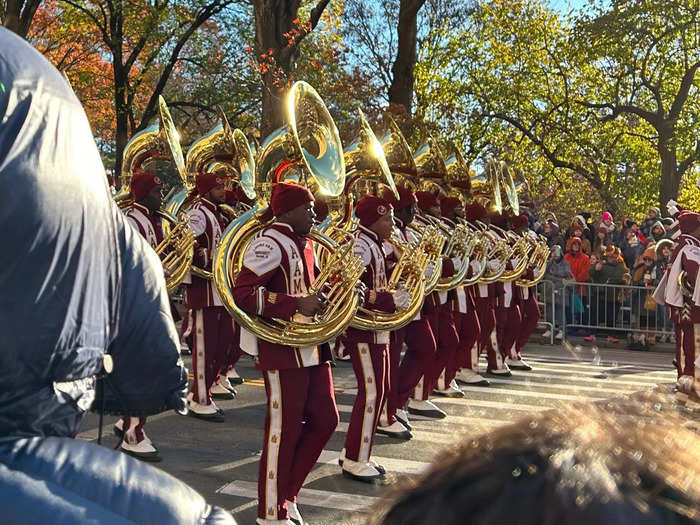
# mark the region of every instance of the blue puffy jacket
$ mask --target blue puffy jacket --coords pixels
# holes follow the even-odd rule
[[[128,224],[112,201],[101,161],[82,107],[62,76],[35,50],[17,36],[0,27],[0,236],[3,246],[0,252],[0,517],[1,523],[123,523],[127,522],[182,523],[234,522],[229,514],[213,511],[195,491],[168,475],[108,449],[71,440],[95,398],[97,381],[106,351],[113,355],[114,369],[105,388],[104,405],[109,412],[149,415],[171,408],[184,410],[187,375],[178,354],[178,340],[169,308],[161,264],[154,252]]]

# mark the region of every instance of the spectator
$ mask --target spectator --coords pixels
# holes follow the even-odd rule
[[[578,282],[589,282],[590,257],[582,251],[582,240],[578,237],[572,237],[567,244],[567,252],[565,258],[569,265],[574,278]],[[577,286],[572,296],[572,312],[574,316],[574,324],[583,324],[583,315],[586,310],[587,286]],[[583,333],[580,335],[587,335]]]
[[[589,273],[591,281],[597,284],[620,285],[624,284],[625,266],[614,246],[608,245],[604,253],[604,261],[600,260],[591,266]],[[595,294],[591,299],[591,307],[595,307],[594,324],[599,327],[606,327],[615,328],[617,314],[620,304],[617,288],[597,287],[592,290]],[[597,329],[598,333],[608,332],[608,342],[616,344],[620,340],[613,336],[610,331]],[[587,341],[596,341],[596,334],[592,334],[583,339]]]
[[[580,215],[576,215],[573,219],[569,227],[566,232],[566,238],[567,242],[572,237],[577,236],[576,231],[580,231],[579,237],[583,240],[589,240],[589,245],[592,235],[586,224],[585,219]]]
[[[584,233],[584,231],[577,227],[573,230],[573,234],[571,238],[578,238],[580,242],[580,247],[582,252],[589,256],[591,255],[592,251],[592,246],[588,238]],[[567,253],[568,251],[568,240],[567,243]]]
[[[657,220],[652,227],[650,233],[647,237],[648,239],[652,239],[657,242],[667,237],[667,233],[662,222]]]
[[[564,326],[565,305],[567,304],[567,299],[564,295],[564,281],[574,279],[569,263],[563,258],[561,247],[556,243],[551,249],[550,259],[547,266],[545,278],[552,282],[554,294],[554,326]],[[561,329],[557,335],[558,340],[563,338],[563,331]]]
[[[661,215],[659,207],[651,207],[648,212],[648,215],[642,223],[641,227],[641,231],[644,236],[647,237],[650,235],[651,230],[655,223],[661,219]]]
[[[600,225],[605,227],[613,242],[616,246],[619,243],[617,238],[620,233],[617,228],[613,221],[613,215],[608,211],[602,212]]]
[[[634,229],[630,228],[626,231],[626,237],[622,242],[620,247],[625,265],[629,268],[633,267],[638,257],[640,256],[644,249],[643,245]]]
[[[602,258],[604,254],[609,246],[613,246],[613,242],[605,226],[600,226],[597,231],[596,238],[592,247],[592,254],[596,255],[598,258]]]
[[[661,239],[655,246],[657,262],[656,267],[656,277],[658,283],[668,268],[673,247],[673,241],[669,239]],[[673,333],[673,326],[670,320],[669,314],[665,306],[657,304],[657,309],[656,313],[657,319],[657,326],[660,327],[663,333],[660,337],[660,342],[671,342],[675,343],[675,336]]]
[[[655,339],[654,326],[655,328],[657,306],[651,296],[662,276],[658,271],[658,266],[656,262],[656,252],[654,247],[649,247],[643,253],[640,262],[633,268],[632,279],[632,285],[639,288],[633,289],[632,313],[639,318],[639,328],[645,327],[649,334],[639,333],[633,334],[633,339],[630,349],[648,349],[649,345],[653,345]]]
[[[556,245],[563,249],[565,242],[564,238],[557,224],[549,221],[546,221],[543,227],[543,235],[546,237],[548,246],[551,249]]]

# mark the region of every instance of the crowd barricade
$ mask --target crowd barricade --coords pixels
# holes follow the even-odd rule
[[[566,335],[584,335],[611,336],[619,339],[669,341],[674,333],[673,325],[669,319],[667,307],[655,304],[653,297],[654,287],[589,283],[570,281],[564,281],[558,300],[560,305],[559,311],[555,313],[555,325],[562,328]],[[555,311],[558,306],[555,300]]]
[[[540,312],[540,318],[538,324],[538,328],[543,328],[550,333],[550,344],[554,344],[555,330],[555,304],[554,287],[552,282],[548,280],[540,280],[535,287],[536,298]]]

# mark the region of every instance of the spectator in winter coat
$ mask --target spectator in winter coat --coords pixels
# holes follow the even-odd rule
[[[582,240],[578,237],[572,237],[567,244],[567,254],[565,255],[565,259],[569,264],[571,272],[577,282],[589,282],[589,273],[590,267],[589,256],[582,251]],[[586,295],[586,287],[582,286],[579,289],[579,295]]]
[[[617,245],[617,237],[620,233],[613,221],[613,217],[611,213],[606,211],[602,213],[600,226],[606,227],[607,231],[610,235],[613,241],[613,243]]]
[[[564,326],[564,316],[566,312],[565,307],[569,299],[564,296],[564,281],[574,279],[569,263],[562,255],[562,248],[557,244],[552,247],[551,252],[550,259],[547,266],[545,278],[552,282],[554,294],[554,326]],[[563,338],[563,334],[561,330],[557,337],[559,339]]]
[[[565,240],[557,224],[550,222],[545,222],[543,229],[543,235],[546,237],[548,246],[550,249],[554,247],[552,246],[558,245],[562,250],[565,245]]]
[[[628,268],[632,268],[634,266],[635,262],[644,249],[644,247],[638,236],[632,228],[629,228],[626,233],[626,237],[623,241],[620,246],[624,262]]]
[[[592,247],[590,241],[584,233],[584,231],[577,227],[573,229],[573,234],[567,241],[567,252],[569,252],[569,243],[572,239],[577,238],[580,243],[580,251],[584,253],[589,257],[592,252]]]
[[[592,254],[595,254],[598,258],[602,258],[606,250],[609,246],[613,246],[613,242],[605,226],[600,226],[598,229],[595,240],[592,247]]]
[[[583,240],[585,238],[589,238],[590,233],[586,224],[585,219],[580,215],[576,215],[572,220],[571,224],[566,232],[566,236],[567,242],[572,237],[576,235],[575,231],[578,230],[582,233],[578,236]]]
[[[651,228],[650,233],[647,237],[652,239],[657,242],[667,237],[667,233],[662,222],[657,220]]]
[[[642,233],[645,237],[648,237],[654,224],[661,219],[661,215],[659,207],[651,207],[648,212],[648,215],[643,222],[640,228]]]
[[[632,311],[639,320],[639,328],[649,330],[646,334],[633,333],[633,339],[630,349],[648,348],[649,344],[654,344],[657,307],[651,310],[647,309],[647,296],[652,294],[662,277],[661,266],[657,261],[656,251],[654,247],[649,247],[643,252],[640,263],[635,266],[632,273],[632,286],[642,287],[646,290],[638,288],[633,290]]]
[[[592,316],[596,325],[603,328],[596,331],[600,333],[605,331],[604,327],[616,327],[620,303],[618,299],[618,289],[597,287],[592,290],[596,294],[591,299],[591,308],[595,312]],[[591,266],[589,274],[592,282],[602,284],[620,285],[624,284],[625,267],[615,247],[607,246],[604,256],[604,261],[599,261]],[[615,331],[609,332],[608,342],[616,344],[620,340],[611,334]],[[596,333],[583,339],[589,341],[596,341]]]

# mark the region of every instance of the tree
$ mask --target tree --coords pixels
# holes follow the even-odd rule
[[[700,4],[694,0],[647,0],[640,2],[613,0],[607,8],[608,2],[598,3],[593,15],[581,15],[575,30],[574,40],[588,50],[588,59],[596,64],[596,75],[602,76],[603,84],[579,102],[583,106],[597,110],[602,121],[620,118],[641,120],[650,126],[653,132],[648,138],[657,150],[660,161],[659,201],[663,206],[670,198],[677,198],[682,177],[700,158],[700,153],[695,141],[700,114],[698,71],[700,67]]]
[[[284,124],[283,96],[294,80],[296,62],[299,56],[300,44],[317,25],[330,0],[319,0],[309,12],[308,21],[303,23],[300,18],[301,0],[252,0],[255,25],[255,43],[253,51],[262,79],[261,97],[262,103],[261,136],[265,137],[271,131]]]
[[[146,128],[157,112],[158,96],[162,93],[188,41],[205,22],[231,4],[233,0],[195,0],[177,3],[158,0],[152,3],[137,0],[126,2],[122,0],[60,0],[63,4],[78,11],[91,23],[101,36],[104,51],[110,55],[113,79],[113,97],[116,119],[115,142],[115,174],[121,171],[122,153],[130,135]],[[139,115],[136,107],[143,108]]]
[[[25,38],[28,32],[34,16],[42,0],[3,0],[0,3],[0,19],[2,19],[2,25],[8,29]]]

